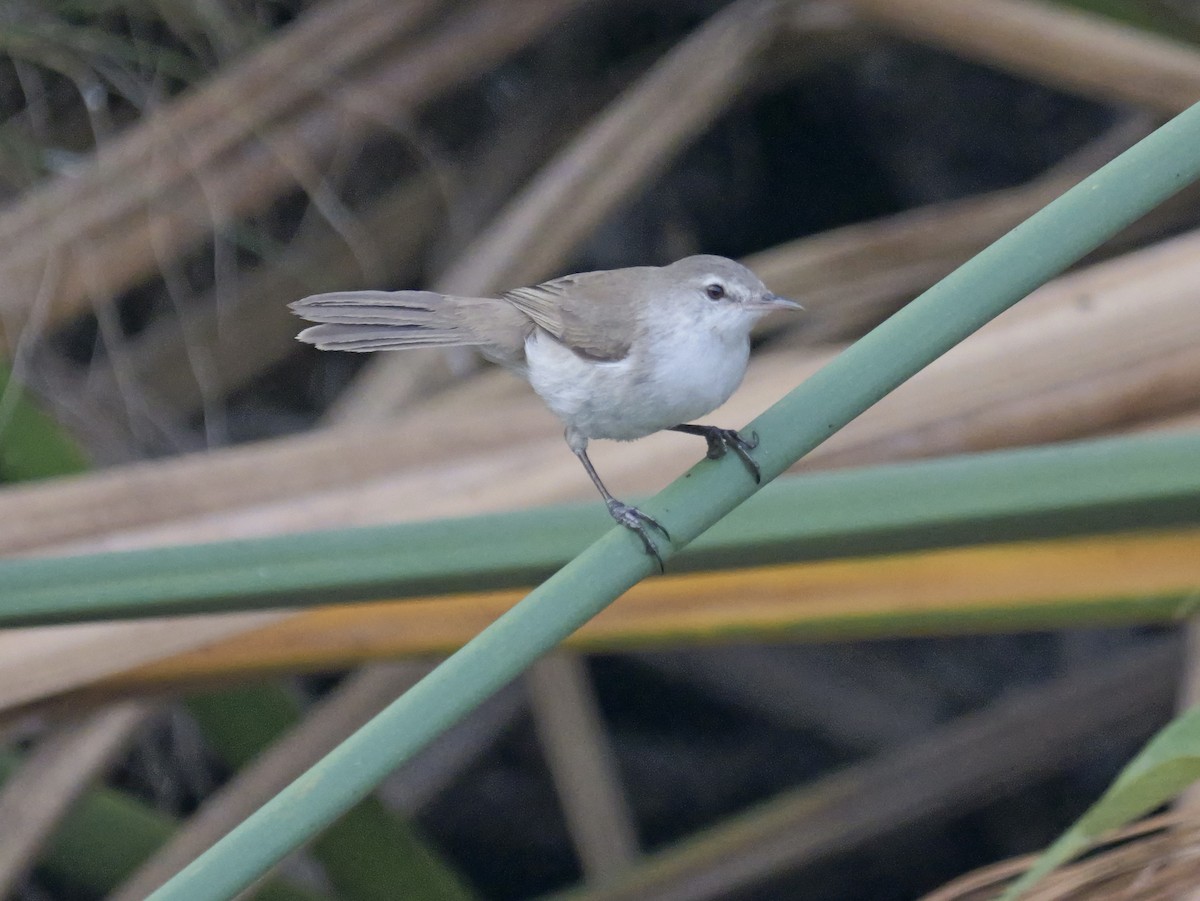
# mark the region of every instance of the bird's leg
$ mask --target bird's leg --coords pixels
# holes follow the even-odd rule
[[[586,452],[585,447],[576,447],[572,442],[572,449],[583,465],[589,476],[605,501],[608,511],[615,521],[637,534],[641,540],[647,554],[653,557],[657,562],[661,573],[666,571],[662,558],[648,534],[647,526],[657,529],[670,541],[670,536],[666,528],[650,516],[642,512],[635,507],[624,503],[614,498],[601,481]]]
[[[702,436],[706,439],[708,446],[707,455],[708,459],[719,459],[725,455],[727,451],[732,450],[737,454],[749,470],[757,483],[761,483],[761,472],[758,465],[748,453],[758,446],[759,441],[757,433],[752,432],[748,441],[735,430],[703,425],[681,424],[670,428],[678,432]]]

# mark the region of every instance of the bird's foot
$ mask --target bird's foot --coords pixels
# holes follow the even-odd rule
[[[651,527],[659,531],[669,542],[670,536],[665,527],[652,517],[633,506],[612,499],[607,501],[607,507],[610,514],[616,522],[637,534],[643,545],[646,553],[655,559],[661,572],[665,572],[664,563],[648,532]]]
[[[708,444],[707,457],[714,460],[722,458],[731,449],[743,462],[749,470],[757,483],[761,483],[761,470],[749,452],[758,446],[759,438],[756,432],[752,432],[749,439],[743,438],[736,430],[713,427],[706,427],[703,434]]]

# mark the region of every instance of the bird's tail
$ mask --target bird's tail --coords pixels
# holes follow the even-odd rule
[[[463,307],[476,303],[496,303],[495,300],[450,297],[429,291],[408,290],[395,292],[375,291],[335,292],[310,296],[289,305],[298,316],[318,324],[302,330],[296,338],[321,349],[364,352],[424,346],[478,345],[486,343],[471,324],[471,318]]]

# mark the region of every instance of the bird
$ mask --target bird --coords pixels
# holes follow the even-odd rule
[[[435,346],[467,346],[526,380],[565,427],[564,438],[598,490],[613,520],[638,535],[646,553],[665,569],[651,529],[670,541],[670,533],[656,519],[611,495],[586,454],[590,439],[631,441],[665,429],[704,437],[710,460],[735,452],[758,483],[762,474],[751,453],[758,445],[758,434],[693,423],[725,402],[741,383],[748,366],[751,328],[767,313],[803,309],[800,304],[772,293],[748,267],[722,256],[692,255],[665,266],[643,266],[578,273],[487,297],[454,296],[427,290],[339,291],[308,296],[289,305],[294,314],[314,323],[297,334],[297,339],[323,350],[372,352]]]

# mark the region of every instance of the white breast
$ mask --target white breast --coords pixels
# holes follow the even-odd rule
[[[526,343],[529,378],[534,389],[560,419],[582,437],[630,440],[703,416],[725,401],[740,384],[747,366],[749,343],[745,334],[719,334],[706,328],[676,333],[649,354],[635,352],[619,362],[598,362],[582,358],[539,329]]]

